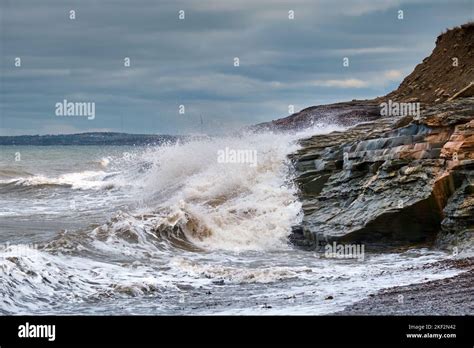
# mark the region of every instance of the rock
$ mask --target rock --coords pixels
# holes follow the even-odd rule
[[[373,100],[365,101],[355,101],[326,105],[315,106],[304,109],[290,116],[269,122],[263,123],[250,127],[250,130],[256,131],[269,129],[270,130],[284,131],[305,129],[319,123],[333,123],[343,125],[353,125],[358,122],[374,120],[380,117],[380,109],[377,102]]]
[[[296,181],[301,189],[304,217],[298,232],[310,241],[315,249],[317,240],[365,243],[375,248],[434,242],[442,229],[442,222],[456,233],[466,229],[472,222],[471,206],[466,201],[470,187],[462,191],[474,167],[474,98],[466,98],[429,107],[418,117],[403,120],[399,118],[385,118],[353,127],[345,132],[317,135],[301,141],[302,147],[297,153],[291,156],[298,174]],[[457,192],[462,197],[449,204]],[[465,217],[456,219],[448,217],[461,214]],[[453,151],[457,160],[452,161]]]
[[[459,98],[469,97],[474,96],[474,82],[471,82],[471,83],[452,96],[449,100],[453,100]]]

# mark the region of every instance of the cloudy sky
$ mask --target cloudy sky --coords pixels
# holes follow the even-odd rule
[[[243,126],[287,116],[289,104],[297,111],[308,106],[354,99],[363,99],[382,95],[397,87],[403,78],[433,49],[436,36],[447,28],[464,23],[474,18],[474,1],[466,0],[219,0],[1,0],[0,48],[1,52],[1,96],[0,135],[75,133],[89,131],[121,131],[135,133],[189,134],[200,131],[200,115],[204,120],[203,130],[209,133],[226,132]],[[71,102],[94,102],[96,111],[94,120],[83,117],[60,117],[55,115],[55,104],[65,99]],[[349,57],[349,67],[343,67],[343,57]],[[123,66],[125,57],[130,57],[130,67]],[[179,10],[184,10],[185,20],[179,20]],[[185,114],[179,114],[179,105],[185,105]],[[403,10],[403,20],[398,19],[398,10]],[[16,57],[21,58],[21,66],[15,66]],[[294,11],[294,19],[289,19],[289,10]],[[233,66],[237,56],[241,66]],[[70,19],[71,10],[75,11],[75,19]]]

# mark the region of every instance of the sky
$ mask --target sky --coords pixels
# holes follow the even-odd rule
[[[292,106],[297,111],[309,106],[356,99],[366,99],[386,94],[397,87],[406,75],[433,50],[436,37],[446,29],[474,19],[474,0],[468,0],[203,0],[0,0],[0,55],[1,59],[0,102],[0,135],[49,134],[64,134],[94,131],[109,131],[154,134],[194,134],[202,131],[211,134],[231,132],[241,127],[287,116]],[[72,103],[94,103],[95,117],[58,117],[56,105],[65,101]],[[344,58],[348,58],[349,65],[344,67]],[[131,66],[125,64],[128,56]]]

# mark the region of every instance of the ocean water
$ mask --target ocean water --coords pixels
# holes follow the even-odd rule
[[[94,146],[0,147],[0,314],[113,314],[177,315],[228,314],[323,314],[332,313],[383,288],[432,280],[455,275],[459,271],[441,268],[435,263],[452,256],[436,250],[417,249],[391,254],[374,254],[367,250],[364,259],[328,259],[317,253],[299,250],[288,243],[291,227],[301,221],[301,208],[287,155],[298,149],[297,139],[316,133],[324,134],[336,130],[336,126],[321,126],[298,134],[286,135],[266,133],[232,137],[208,138],[157,147]],[[252,149],[257,151],[257,165],[217,162],[217,152],[227,147],[233,149]]]

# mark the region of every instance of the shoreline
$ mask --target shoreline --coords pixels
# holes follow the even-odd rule
[[[388,288],[371,295],[367,298],[357,302],[347,307],[341,311],[330,314],[333,315],[377,315],[381,316],[388,315],[449,315],[472,315],[474,312],[474,299],[472,295],[474,294],[474,257],[462,259],[444,261],[440,262],[445,266],[464,270],[464,272],[453,277],[430,281],[425,283],[420,283]]]

